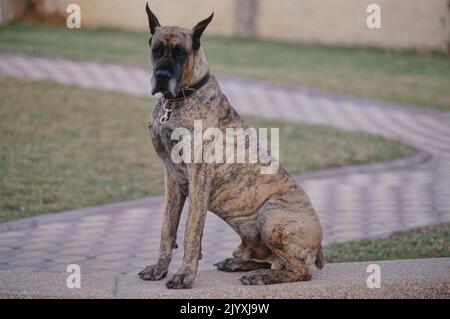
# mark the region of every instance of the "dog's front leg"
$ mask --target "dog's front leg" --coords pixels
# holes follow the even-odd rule
[[[190,169],[189,192],[189,213],[186,226],[184,244],[184,255],[182,264],[180,268],[166,283],[167,288],[176,289],[191,288],[194,282],[196,276],[199,258],[201,251],[201,243],[204,225],[207,212],[211,183],[211,173],[207,171],[207,166],[203,164],[193,164]]]
[[[149,266],[139,273],[139,277],[144,280],[159,280],[166,277],[172,256],[172,251],[176,243],[177,232],[181,214],[186,198],[182,193],[180,189],[169,172],[165,168],[165,210],[162,227],[159,254],[157,263]]]

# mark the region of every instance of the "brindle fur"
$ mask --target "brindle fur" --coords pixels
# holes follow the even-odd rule
[[[158,280],[164,278],[167,274],[173,248],[176,244],[176,236],[182,210],[187,196],[190,203],[184,241],[184,255],[181,268],[165,282],[168,288],[191,288],[197,272],[198,261],[201,253],[201,243],[206,214],[208,210],[220,217],[237,232],[241,239],[241,244],[233,253],[233,258],[228,258],[216,264],[219,270],[228,271],[244,271],[253,270],[240,279],[243,284],[267,284],[309,280],[311,276],[308,266],[315,263],[318,268],[322,268],[324,263],[321,244],[322,238],[322,228],[317,215],[306,193],[281,165],[275,174],[261,174],[260,170],[261,164],[191,163],[175,164],[171,159],[171,150],[176,141],[171,141],[171,134],[174,129],[180,127],[187,128],[193,134],[194,120],[202,120],[204,130],[210,127],[217,127],[225,134],[225,128],[249,128],[244,120],[235,110],[222,92],[216,79],[213,74],[207,83],[191,96],[183,100],[172,103],[173,109],[169,120],[164,124],[160,124],[159,119],[164,114],[162,97],[156,104],[148,125],[152,142],[156,151],[165,165],[165,210],[162,229],[159,257],[156,264],[149,266],[138,274],[143,280]],[[192,30],[175,27],[159,27],[153,28],[152,45],[162,40],[169,46],[182,45],[189,53],[184,65],[181,80],[181,86],[191,85],[199,80],[208,70],[208,64],[201,48],[192,50]],[[204,150],[213,146],[214,141],[207,141],[203,143]]]

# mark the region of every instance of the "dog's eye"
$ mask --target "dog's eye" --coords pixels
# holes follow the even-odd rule
[[[158,57],[162,56],[163,52],[163,48],[160,46],[158,46],[153,49],[153,54]]]
[[[185,51],[180,48],[175,48],[175,55],[178,57],[183,57],[185,55]]]

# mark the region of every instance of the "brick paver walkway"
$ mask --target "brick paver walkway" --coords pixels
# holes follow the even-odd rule
[[[237,79],[230,77],[218,77],[223,89],[238,112],[303,122],[328,125],[345,129],[375,133],[400,140],[425,151],[411,158],[387,164],[358,168],[347,168],[309,174],[298,178],[311,197],[325,229],[325,242],[333,242],[375,236],[425,225],[450,222],[450,113],[402,107],[368,99],[349,97],[302,88],[277,85],[261,81]],[[70,263],[80,264],[84,273],[102,272],[134,273],[153,261],[157,253],[161,221],[162,196],[135,201],[0,224],[0,270],[61,272]],[[150,70],[130,66],[0,54],[0,76],[55,80],[62,83],[142,95],[149,95]],[[228,256],[238,243],[238,238],[226,224],[210,213],[207,218],[203,243],[203,258],[199,269],[209,269],[214,261]],[[175,252],[172,270],[178,265],[182,256],[182,247]],[[183,230],[181,226],[179,240],[182,244]]]

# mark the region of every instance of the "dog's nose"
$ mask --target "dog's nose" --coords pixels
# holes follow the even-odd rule
[[[155,71],[155,78],[158,80],[168,80],[170,79],[172,75],[171,74],[168,70],[162,69],[160,69]]]

